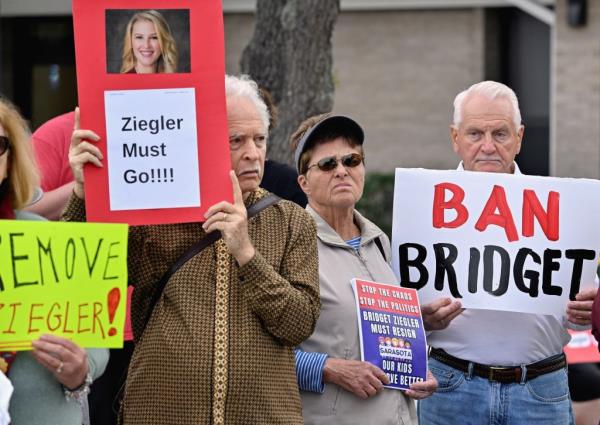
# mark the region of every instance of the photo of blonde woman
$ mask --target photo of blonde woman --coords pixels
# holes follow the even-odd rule
[[[189,22],[189,10],[185,9],[136,10],[124,9],[107,9],[106,14],[106,35],[107,73],[120,74],[190,73],[189,39],[190,35]]]
[[[124,36],[121,73],[174,73],[177,69],[178,54],[176,44],[167,22],[161,13],[155,10],[146,10],[133,15],[129,21]]]

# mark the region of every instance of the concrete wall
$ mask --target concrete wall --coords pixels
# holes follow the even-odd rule
[[[365,128],[367,140],[365,146],[368,170],[390,172],[396,167],[454,168],[457,162],[450,145],[448,127],[450,123],[454,96],[469,85],[483,77],[483,13],[478,8],[465,10],[341,13],[334,34],[334,73],[336,80],[335,110],[347,113],[356,118]]]
[[[336,88],[334,111],[354,116],[365,128],[367,139],[365,147],[369,171],[392,172],[395,167],[455,168],[457,160],[451,149],[448,132],[454,96],[469,85],[482,79],[484,74],[483,35],[484,16],[481,9],[462,9],[430,11],[341,12],[334,33],[334,73]],[[227,14],[225,18],[226,48],[226,68],[229,73],[239,73],[239,58],[253,31],[253,19],[251,15]]]
[[[229,74],[239,74],[240,70],[239,63],[243,50],[250,40],[253,34],[254,28],[254,15],[245,13],[243,14],[224,14],[225,49],[226,71]]]
[[[556,22],[554,38],[554,63],[553,67],[554,79],[553,107],[554,119],[554,145],[551,151],[551,171],[554,175],[563,176],[600,178],[600,1],[588,1],[588,18],[586,27],[572,28],[567,25],[567,0],[557,0],[556,5]]]

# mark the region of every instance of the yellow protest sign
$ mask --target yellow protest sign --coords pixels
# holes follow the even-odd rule
[[[127,293],[127,224],[72,223],[32,221],[0,220],[0,351],[25,350],[31,349],[31,342],[46,332],[68,338],[85,347],[122,347]]]

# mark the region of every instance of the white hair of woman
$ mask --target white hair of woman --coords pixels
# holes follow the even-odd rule
[[[257,109],[266,131],[269,127],[270,115],[266,104],[260,95],[257,83],[251,79],[248,75],[243,75],[237,76],[225,75],[225,86],[226,98],[235,97],[245,97],[252,101]]]
[[[513,112],[513,121],[515,126],[515,130],[518,131],[521,125],[521,116],[517,97],[513,90],[507,86],[501,83],[493,81],[484,81],[472,85],[467,89],[457,95],[454,101],[454,109],[453,122],[454,126],[458,127],[462,120],[462,113],[463,107],[467,99],[474,95],[482,96],[492,100],[499,98],[505,98],[511,103]]]

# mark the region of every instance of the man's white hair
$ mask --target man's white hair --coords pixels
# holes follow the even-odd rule
[[[459,127],[463,117],[463,108],[466,100],[474,95],[482,96],[492,100],[499,98],[504,98],[508,100],[512,106],[515,131],[518,131],[521,125],[521,116],[517,97],[513,90],[504,84],[493,81],[484,81],[472,85],[467,89],[457,95],[454,101],[454,107],[453,122],[454,126]]]
[[[263,123],[265,131],[268,131],[270,117],[268,109],[264,101],[260,95],[257,83],[251,79],[248,75],[243,75],[237,76],[225,75],[225,86],[226,98],[241,97],[245,97],[252,101],[257,109]]]

